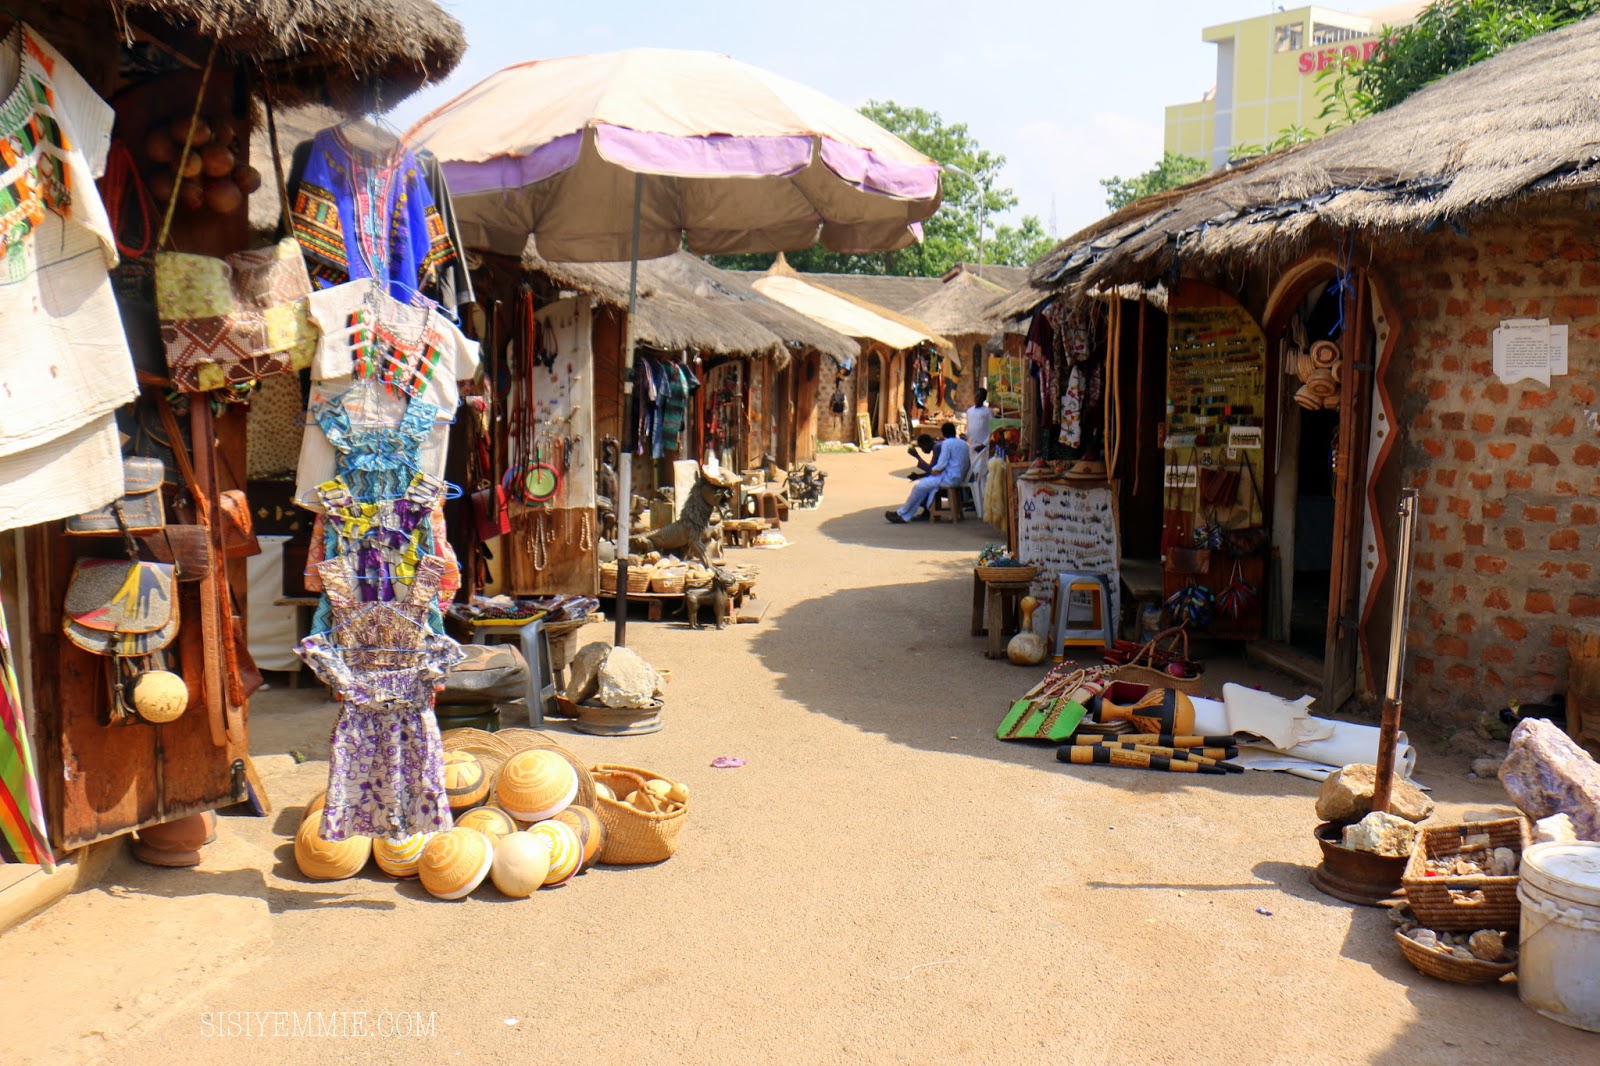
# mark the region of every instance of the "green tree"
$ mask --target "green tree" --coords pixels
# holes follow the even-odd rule
[[[1182,186],[1205,175],[1209,168],[1203,160],[1182,154],[1167,152],[1156,166],[1131,178],[1116,176],[1099,181],[1107,191],[1107,207],[1114,211],[1150,194]]]
[[[943,178],[944,201],[939,209],[923,226],[923,241],[894,253],[854,255],[831,252],[819,245],[787,254],[788,262],[798,271],[939,276],[958,262],[978,260],[980,222],[983,229],[983,260],[999,265],[1026,265],[1052,246],[1037,215],[1024,216],[1016,226],[997,225],[996,217],[1018,204],[1012,189],[997,184],[1006,157],[981,148],[965,123],[947,123],[938,112],[887,101],[869,101],[860,112],[932,159],[950,166]],[[734,269],[767,269],[775,257],[771,255],[728,255],[712,257],[717,266]]]
[[[1324,105],[1320,116],[1332,126],[1344,125],[1395,105],[1414,92],[1455,71],[1491,57],[1517,43],[1600,12],[1600,0],[1439,0],[1421,11],[1414,23],[1399,29],[1383,27],[1384,44],[1368,61],[1332,64],[1320,75]]]

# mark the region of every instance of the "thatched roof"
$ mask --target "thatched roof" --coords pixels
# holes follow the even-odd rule
[[[431,0],[108,0],[120,23],[162,40],[178,29],[218,43],[225,58],[260,70],[277,100],[286,103],[351,101],[375,87],[385,109],[428,82],[441,80],[458,64],[467,45],[461,23]]]
[[[900,312],[937,289],[940,283],[938,278],[912,276],[851,274],[809,271],[798,274],[806,280],[858,301],[863,301],[877,309]],[[780,252],[769,271],[776,273],[795,272]],[[766,275],[768,271],[738,271],[740,275],[751,281]]]
[[[1005,331],[1021,333],[1020,327],[1007,324],[1004,319],[990,311],[991,306],[1008,291],[1000,285],[962,270],[954,273],[939,289],[906,309],[907,314],[947,337],[981,334],[987,337]]]
[[[1532,39],[1432,84],[1394,107],[1315,141],[1208,177],[1185,188],[1143,199],[1069,238],[1033,266],[1029,284],[993,309],[1010,317],[1027,312],[1058,291],[1079,298],[1100,287],[1153,280],[1177,264],[1213,263],[1285,252],[1314,237],[1383,236],[1422,231],[1541,190],[1600,184],[1600,82],[1592,73],[1600,64],[1600,16]]]
[[[638,297],[634,326],[638,344],[664,351],[687,349],[722,355],[771,356],[785,366],[791,353],[783,337],[748,316],[698,297],[674,284],[664,260],[642,260],[639,264]],[[540,257],[531,238],[521,260],[524,269],[544,275],[561,288],[581,293],[618,310],[626,310],[629,300],[630,263],[622,262],[587,263],[551,262]]]
[[[641,270],[648,265],[652,277],[668,282],[721,312],[731,310],[768,328],[793,349],[811,349],[844,362],[852,360],[860,353],[857,342],[760,293],[745,278],[734,272],[725,271],[688,252],[680,252],[672,256],[641,263]]]
[[[942,280],[948,282],[958,274],[963,272],[976,275],[1006,290],[1012,290],[1026,283],[1029,276],[1029,267],[1000,265],[991,263],[981,264],[958,262],[943,275]]]
[[[947,337],[914,317],[893,308],[885,307],[850,290],[859,286],[839,287],[839,282],[866,276],[795,271],[781,252],[765,275],[771,277],[788,277],[798,279],[822,292],[845,301],[908,329],[924,335],[929,342],[949,355],[955,352],[955,345]],[[931,283],[936,286],[941,284],[938,279],[885,276],[870,276],[876,281]]]

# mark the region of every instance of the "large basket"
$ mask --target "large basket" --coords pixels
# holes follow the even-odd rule
[[[609,800],[602,796],[597,801],[598,813],[606,829],[606,838],[600,857],[602,863],[618,865],[648,864],[663,861],[675,853],[688,812],[687,801],[678,811],[668,814],[644,812],[618,800]],[[592,769],[593,776],[607,782],[620,797],[643,787],[647,780],[662,776],[648,770],[615,764],[597,764]]]
[[[1413,940],[1397,929],[1393,934],[1407,960],[1420,972],[1445,981],[1460,984],[1480,984],[1498,980],[1515,971],[1517,962],[1495,963],[1477,959],[1463,960],[1443,950],[1429,948]]]
[[[614,595],[617,590],[618,567],[615,562],[600,564],[600,592],[607,595]]]
[[[682,570],[657,570],[650,580],[650,591],[665,594],[680,594],[685,590],[686,572]]]
[[[988,584],[1018,584],[1029,583],[1038,575],[1038,566],[1003,567],[989,566],[977,566],[976,571],[979,578]]]
[[[503,729],[494,735],[507,747],[507,758],[522,751],[539,749],[553,751],[562,756],[575,769],[580,787],[572,803],[595,809],[598,798],[594,780],[586,764],[549,734],[526,728]]]
[[[1182,626],[1158,634],[1143,646],[1131,660],[1115,668],[1112,675],[1118,680],[1147,685],[1153,688],[1166,688],[1192,695],[1200,691],[1202,685],[1201,666],[1189,657],[1188,634]],[[1182,660],[1197,672],[1193,676],[1180,678],[1166,672],[1164,665],[1174,660]],[[1163,649],[1159,642],[1170,637],[1171,647]]]
[[[1515,818],[1420,828],[1418,838],[1401,881],[1413,914],[1424,927],[1447,931],[1473,931],[1481,929],[1514,930],[1520,927],[1521,905],[1517,897],[1518,876],[1426,876],[1426,860],[1454,856],[1465,850],[1464,841],[1468,836],[1487,835],[1490,839],[1489,848],[1509,847],[1521,854],[1532,844],[1525,819]],[[1482,891],[1482,902],[1468,899],[1469,893]]]
[[[627,586],[629,593],[646,593],[650,590],[655,571],[646,566],[629,566],[627,576]]]

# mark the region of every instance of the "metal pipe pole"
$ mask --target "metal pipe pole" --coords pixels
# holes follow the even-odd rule
[[[617,520],[617,537],[615,547],[617,566],[616,616],[614,620],[614,646],[625,646],[628,605],[628,556],[631,539],[632,457],[635,442],[632,410],[639,254],[643,174],[636,174],[632,223],[628,309],[623,348],[623,391],[622,430],[619,435],[618,486],[615,504]]]
[[[1372,811],[1388,811],[1392,789],[1395,757],[1402,711],[1402,687],[1410,593],[1410,570],[1418,489],[1408,488],[1402,491],[1399,503],[1398,555],[1392,611],[1389,656],[1372,803]]]

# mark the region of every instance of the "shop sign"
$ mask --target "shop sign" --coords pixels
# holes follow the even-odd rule
[[[1371,58],[1381,43],[1380,39],[1375,38],[1370,40],[1349,42],[1339,47],[1330,47],[1301,53],[1298,58],[1298,69],[1301,74],[1319,73],[1330,65],[1339,61],[1364,61]]]

